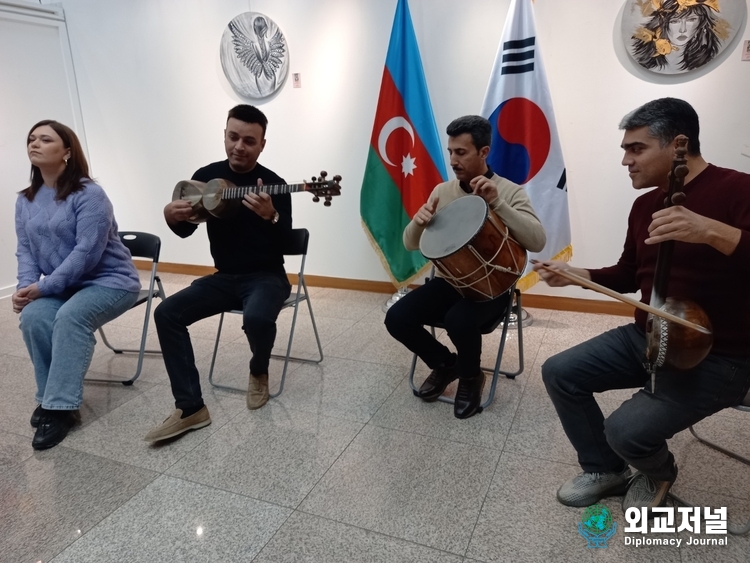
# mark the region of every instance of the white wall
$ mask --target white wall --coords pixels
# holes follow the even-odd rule
[[[309,177],[322,169],[343,176],[343,194],[327,209],[300,194],[294,198],[295,226],[307,226],[312,232],[308,274],[371,280],[388,280],[359,223],[359,193],[396,0],[63,0],[75,63],[93,171],[111,196],[121,228],[154,231],[163,238],[163,261],[211,265],[206,237],[200,233],[183,241],[165,227],[161,212],[176,182],[206,163],[223,158],[222,131],[227,110],[240,101],[223,78],[218,55],[222,30],[231,18],[244,11],[264,12],[278,23],[289,41],[290,73],[301,73],[302,89],[292,89],[290,79],[279,95],[260,106],[269,118],[268,143],[260,161],[292,182]],[[663,84],[636,70],[622,52],[617,34],[621,2],[535,1],[538,40],[547,71],[567,168],[575,264],[594,267],[612,264],[620,254],[630,204],[636,195],[622,166],[618,122],[625,113],[648,100],[664,96],[682,97],[694,105],[701,117],[703,154],[713,163],[750,172],[750,159],[739,154],[743,145],[750,144],[749,63],[740,62],[740,46],[724,53],[721,66],[691,81],[677,78]],[[510,0],[409,0],[439,130],[456,116],[479,112]],[[600,296],[576,288],[556,290],[538,286],[531,291],[596,298]]]

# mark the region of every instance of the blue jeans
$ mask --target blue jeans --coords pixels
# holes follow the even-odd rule
[[[187,327],[202,319],[232,310],[243,309],[243,330],[247,337],[253,355],[249,365],[252,375],[267,374],[276,334],[276,320],[285,300],[290,294],[291,287],[286,277],[269,273],[238,275],[217,273],[196,280],[188,287],[164,300],[155,310],[154,317],[165,364],[177,409],[197,408],[203,404],[198,371],[196,367],[194,354]]]
[[[656,481],[674,480],[676,473],[673,455],[669,452],[666,441],[682,430],[723,409],[740,403],[750,388],[750,358],[710,355],[695,368],[684,371],[661,369],[657,371],[655,392],[651,392],[650,376],[644,366],[646,342],[645,333],[635,323],[614,329],[550,358],[542,366],[543,381],[566,433],[577,452],[580,465],[587,472],[618,472],[625,469],[627,463]],[[610,390],[643,387],[606,419],[592,394]]]
[[[77,410],[81,405],[83,393],[83,380],[90,364],[96,341],[94,333],[98,328],[130,309],[137,299],[138,293],[92,285],[79,290],[59,295],[42,297],[31,302],[22,309],[20,316],[20,328],[34,367],[37,386],[36,400],[43,408],[53,410]]]
[[[479,373],[481,360],[482,340],[481,327],[498,318],[506,309],[509,297],[509,292],[489,301],[476,302],[462,297],[445,279],[436,277],[429,280],[422,286],[408,293],[391,306],[385,318],[385,325],[390,334],[423,360],[428,367],[434,369],[450,361],[451,353],[449,349],[436,339],[423,326],[439,323],[444,326],[457,351],[456,370],[460,378],[474,378]]]

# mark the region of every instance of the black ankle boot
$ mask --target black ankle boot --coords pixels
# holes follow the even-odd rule
[[[38,426],[32,441],[32,447],[36,450],[42,450],[54,447],[64,440],[70,429],[74,426],[78,419],[78,411],[62,410],[52,410],[42,409],[42,411]]]
[[[454,404],[454,414],[456,418],[465,419],[482,412],[481,401],[485,378],[484,372],[480,370],[479,374],[472,378],[460,378]]]
[[[455,369],[456,358],[454,354],[449,364],[433,369],[428,377],[427,377],[418,390],[414,391],[414,395],[422,399],[426,402],[432,402],[438,399],[443,393],[449,384],[454,381],[457,377]]]

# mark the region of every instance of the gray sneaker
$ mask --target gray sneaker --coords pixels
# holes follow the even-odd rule
[[[639,509],[645,507],[649,509],[649,515],[651,508],[665,506],[669,490],[675,481],[657,481],[640,472],[636,472],[632,477],[626,494],[622,502],[623,514],[629,508],[634,507]]]
[[[631,474],[629,467],[620,473],[590,473],[584,472],[573,478],[562,485],[557,492],[557,498],[559,502],[567,506],[578,507],[586,507],[594,504],[605,497],[625,494]]]

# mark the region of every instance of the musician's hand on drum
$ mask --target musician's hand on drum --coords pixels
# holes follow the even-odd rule
[[[555,272],[555,270],[563,270],[577,275],[590,281],[590,275],[588,270],[572,267],[564,261],[556,260],[552,260],[541,262],[532,259],[533,269],[540,277],[544,281],[551,287],[562,287],[576,284],[572,281]]]
[[[438,203],[439,203],[439,198],[436,197],[432,202],[428,201],[418,210],[413,219],[419,226],[424,227],[429,223],[436,212]]]
[[[732,254],[740,240],[741,234],[740,230],[724,223],[703,216],[677,205],[657,211],[652,216],[652,222],[649,226],[649,236],[644,242],[651,245],[670,240],[692,243],[702,243],[710,245],[726,255]]]
[[[488,204],[496,200],[498,197],[497,187],[492,180],[484,176],[477,176],[468,183],[472,189],[474,194],[483,198]]]
[[[259,194],[251,193],[245,195],[242,201],[243,205],[254,212],[262,218],[270,221],[274,216],[276,212],[270,195],[264,192],[257,193]],[[263,185],[262,181],[259,177],[257,184],[259,187]]]
[[[183,221],[187,221],[192,217],[193,213],[192,205],[189,201],[178,199],[167,204],[164,209],[164,215],[167,223],[173,225]]]

